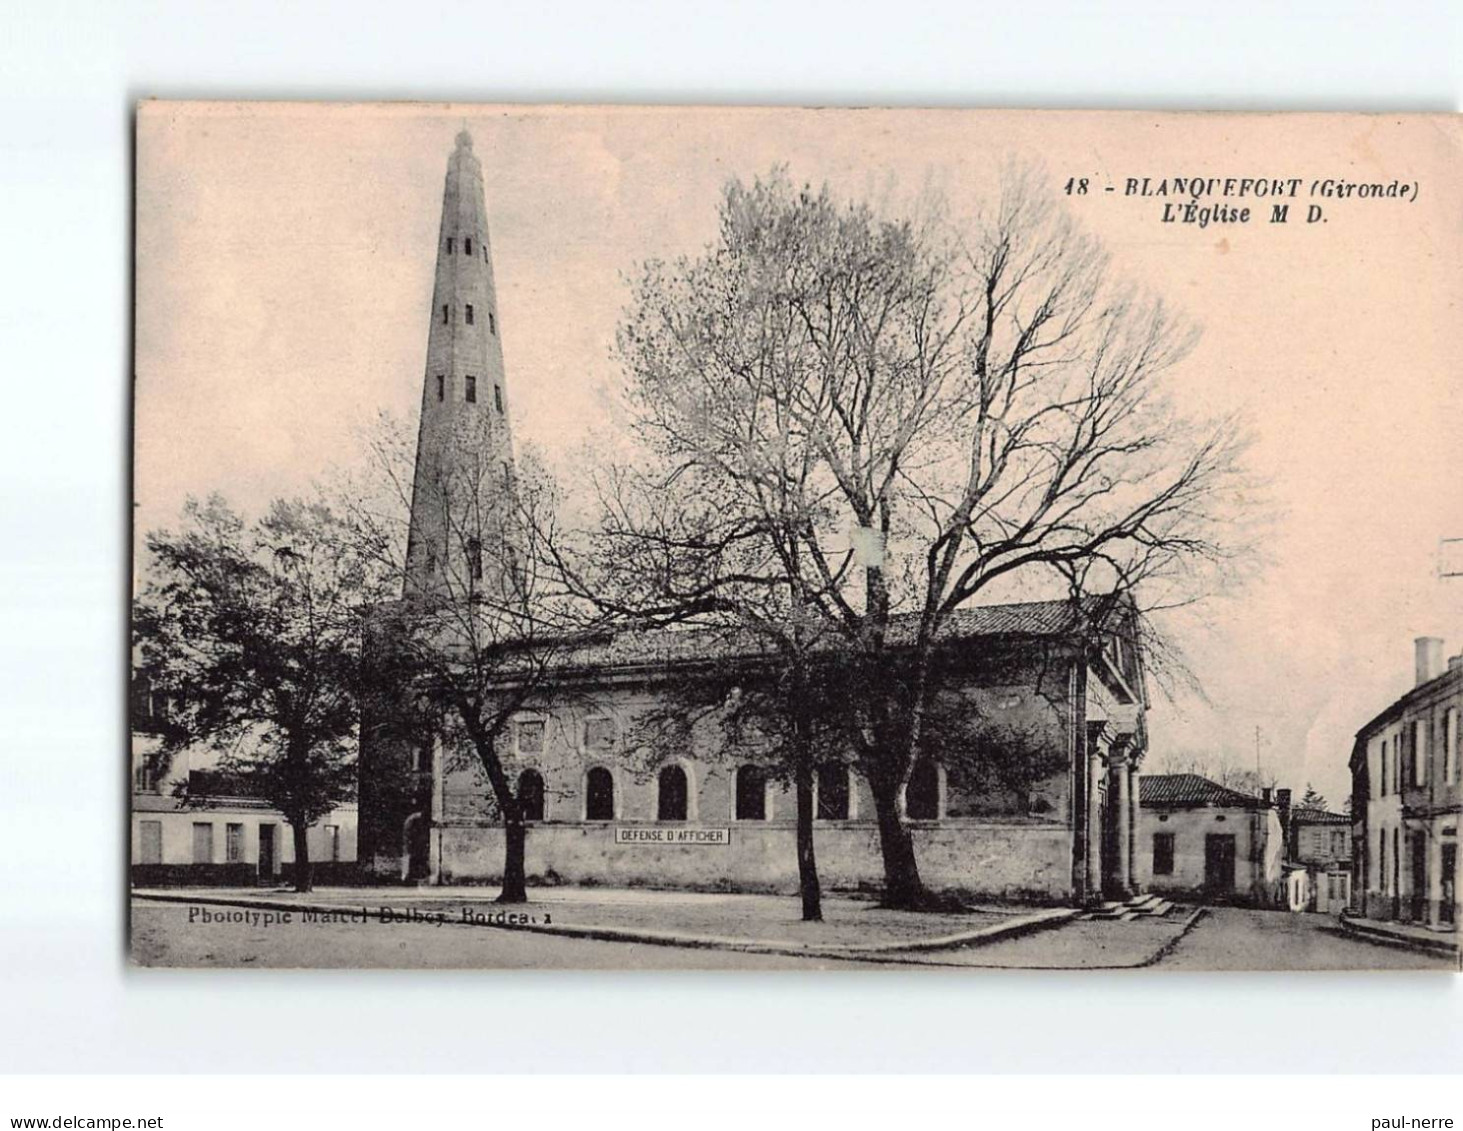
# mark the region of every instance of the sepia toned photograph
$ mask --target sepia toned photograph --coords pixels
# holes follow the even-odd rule
[[[1457,116],[142,101],[136,109],[128,917],[130,962],[146,967],[838,970],[1459,971],[1463,631],[1462,126]]]

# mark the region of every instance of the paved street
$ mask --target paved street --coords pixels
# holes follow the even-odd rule
[[[861,963],[586,940],[500,929],[411,923],[388,924],[300,923],[259,926],[189,923],[187,905],[138,902],[132,904],[133,955],[141,965],[177,966],[361,968],[672,969],[748,969],[752,970],[847,969]]]
[[[134,956],[142,965],[372,968],[743,969],[835,969],[889,967],[993,969],[1357,970],[1451,970],[1454,960],[1371,943],[1349,936],[1328,916],[1213,908],[1185,934],[1183,918],[1079,922],[981,946],[853,961],[580,939],[504,929],[414,922],[306,922],[295,912],[288,923],[238,920],[263,913],[228,907],[192,908],[188,905],[137,900],[132,904]],[[220,922],[200,921],[204,911],[234,917]]]
[[[1368,942],[1346,933],[1332,916],[1216,907],[1207,914],[1158,966],[1163,969],[1206,970],[1456,970],[1457,960]]]

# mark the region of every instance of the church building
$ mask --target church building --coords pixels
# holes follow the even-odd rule
[[[941,644],[954,687],[971,712],[1021,735],[1040,773],[992,778],[929,757],[917,761],[901,799],[923,879],[930,888],[1051,903],[1083,903],[1135,894],[1140,768],[1147,741],[1143,661],[1139,649],[1116,632],[1094,642],[1066,600],[972,607],[953,617]],[[756,665],[755,649],[725,632],[660,630],[622,633],[578,649],[554,670],[552,705],[514,716],[499,750],[527,817],[526,868],[530,882],[794,892],[798,883],[793,786],[714,726],[690,725],[679,749],[649,756],[637,736],[638,720],[665,707],[667,691],[706,670]],[[445,534],[454,518],[427,481],[449,463],[493,469],[509,487],[515,474],[509,404],[480,160],[464,130],[448,163],[429,325],[404,598],[443,584]],[[422,736],[397,717],[363,719],[360,758],[359,866],[383,881],[491,884],[502,875],[506,837],[473,752],[445,748],[441,736]],[[815,840],[820,878],[828,889],[876,889],[883,877],[873,798],[855,766],[834,760],[817,772]]]

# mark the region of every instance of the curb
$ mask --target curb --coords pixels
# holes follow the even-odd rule
[[[1200,905],[1190,912],[1178,933],[1148,958],[1129,969],[1142,969],[1156,966],[1174,952],[1187,935],[1207,913],[1207,907]]]
[[[1369,942],[1458,959],[1461,955],[1456,937],[1440,936],[1434,939],[1422,938],[1406,935],[1343,914],[1338,917],[1341,927],[1350,934]]]
[[[1078,916],[1078,909],[1058,908],[1015,917],[1012,921],[929,939],[890,943],[838,945],[802,944],[783,940],[759,941],[729,937],[686,935],[671,932],[588,925],[528,924],[518,925],[448,920],[454,926],[480,927],[594,940],[801,957],[854,959],[866,956],[895,960],[902,955],[983,945],[1059,926]],[[215,896],[202,897],[168,893],[132,892],[131,898],[156,902],[239,907],[282,911],[335,913],[352,909],[340,904]]]

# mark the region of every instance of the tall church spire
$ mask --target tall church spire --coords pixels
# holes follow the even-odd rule
[[[406,596],[451,593],[481,577],[485,515],[507,496],[513,477],[513,455],[496,295],[481,169],[470,134],[464,127],[447,162],[415,468],[406,575]]]

